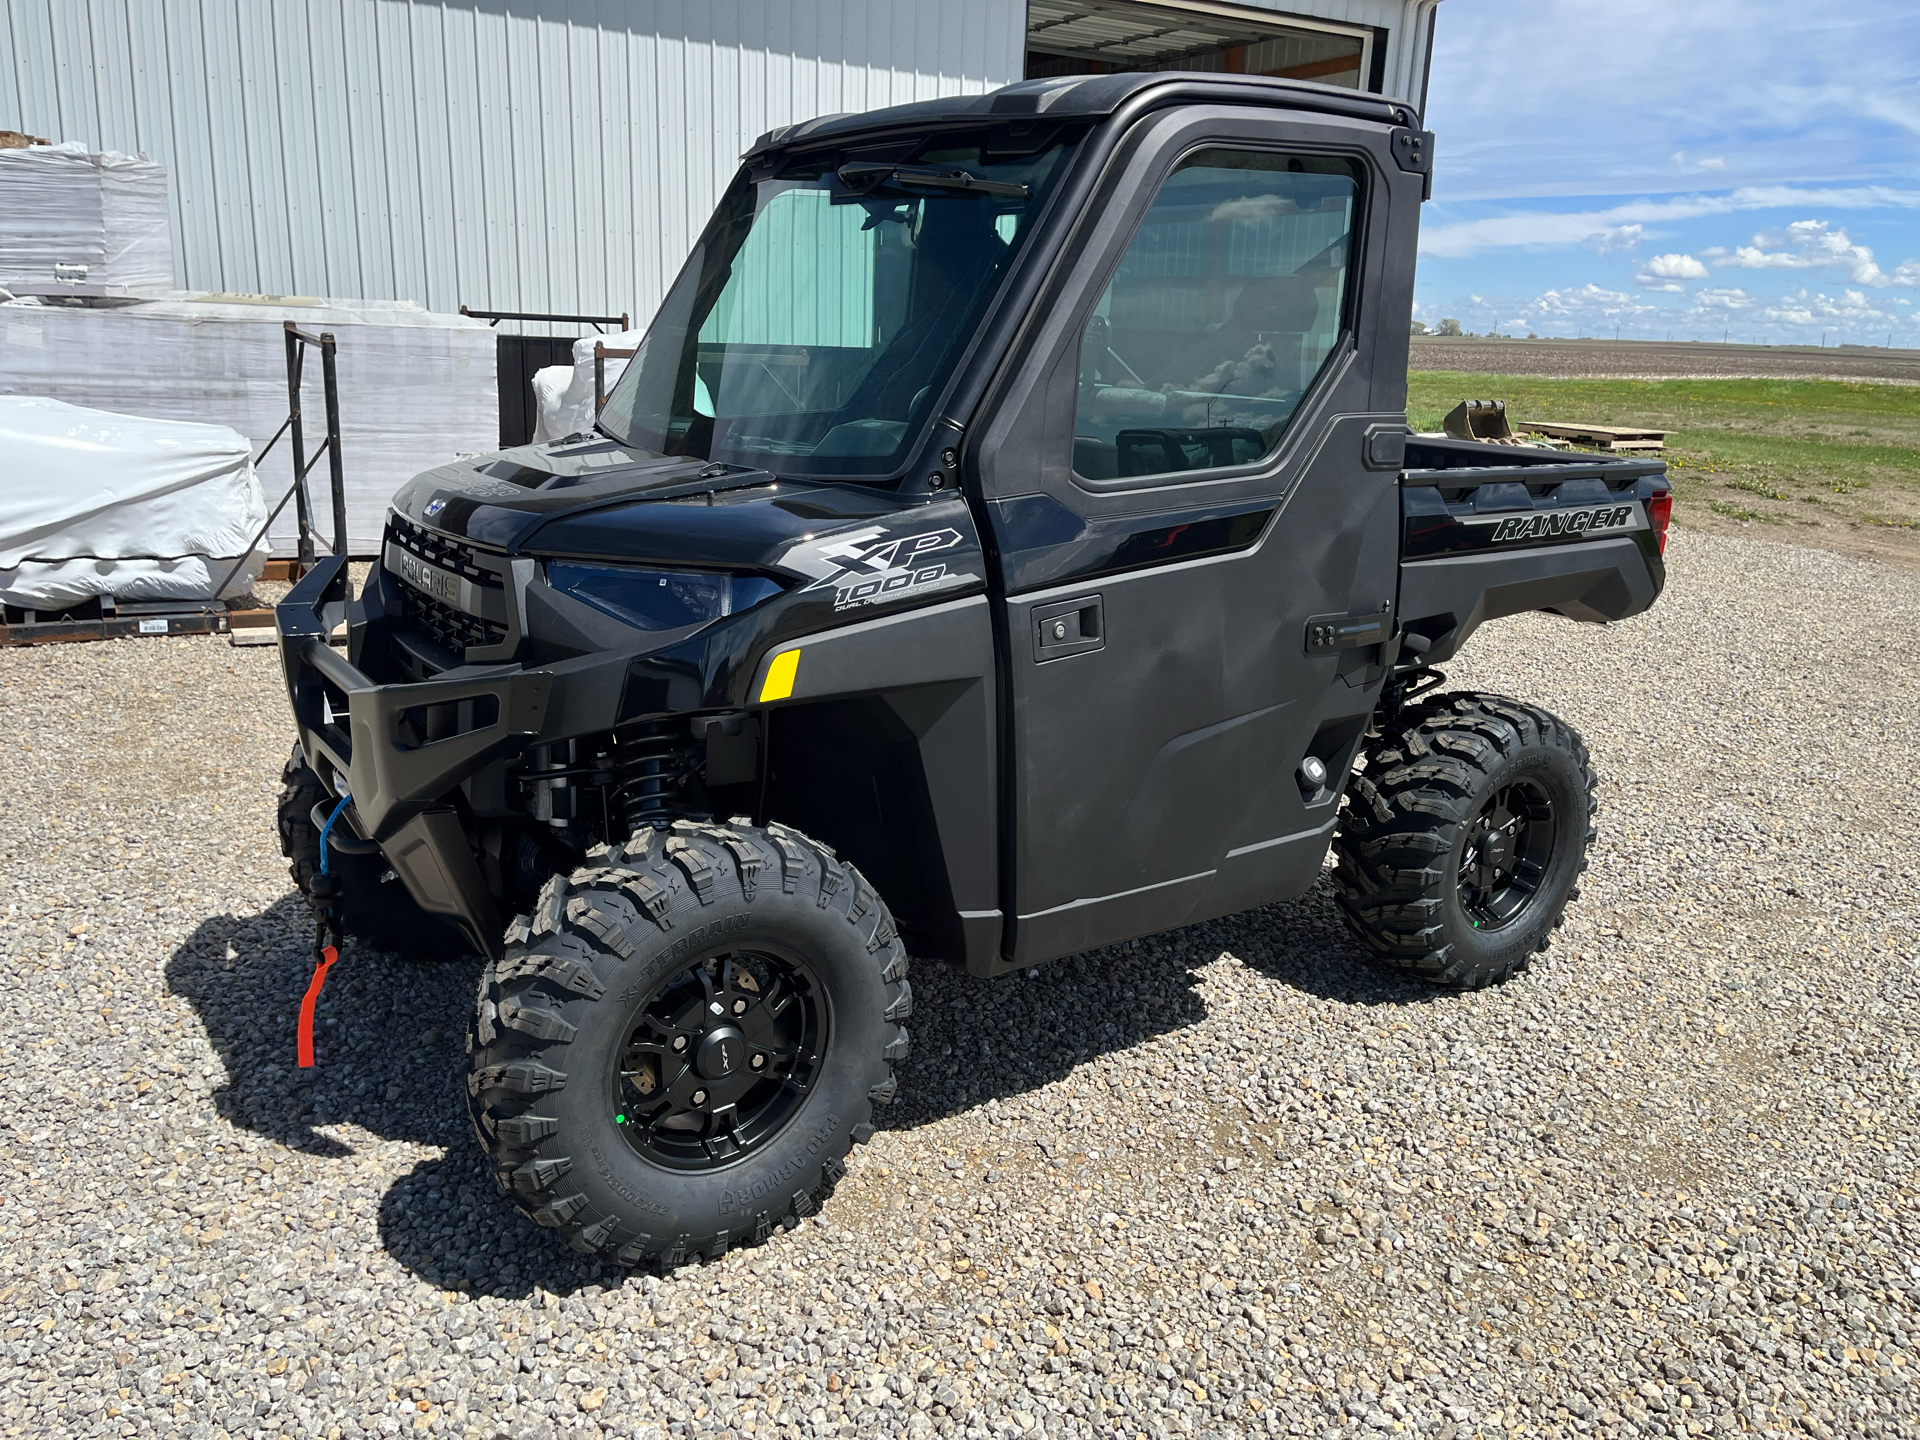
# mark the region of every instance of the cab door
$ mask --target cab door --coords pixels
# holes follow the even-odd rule
[[[1394,601],[1410,279],[1385,263],[1394,206],[1416,215],[1420,183],[1391,163],[1387,127],[1225,107],[1192,107],[1138,122],[1116,151],[1025,350],[1009,362],[976,449],[983,503],[999,554],[1008,702],[1003,761],[1005,964],[1027,964],[1262,903],[1309,887],[1327,848],[1343,778],[1384,678]]]

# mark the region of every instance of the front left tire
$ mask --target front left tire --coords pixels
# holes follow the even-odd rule
[[[892,1101],[912,1003],[905,950],[885,905],[855,868],[786,827],[678,822],[593,853],[587,866],[549,880],[533,913],[509,928],[505,957],[483,971],[470,1041],[469,1111],[500,1186],[535,1223],[555,1230],[576,1251],[663,1269],[766,1239],[776,1227],[812,1213],[844,1172],[848,1149],[872,1136],[874,1107]]]

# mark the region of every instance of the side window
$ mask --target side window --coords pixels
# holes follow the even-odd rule
[[[1210,148],[1188,157],[1164,182],[1086,327],[1081,350],[1073,468],[1089,480],[1167,475],[1253,462],[1273,451],[1301,399],[1331,354],[1345,322],[1359,190],[1358,166],[1342,159]]]

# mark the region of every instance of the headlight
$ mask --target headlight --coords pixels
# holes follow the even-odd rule
[[[747,609],[781,590],[781,586],[765,577],[696,572],[679,572],[633,567],[549,561],[546,568],[550,585],[628,624],[648,631],[671,630],[700,624]]]

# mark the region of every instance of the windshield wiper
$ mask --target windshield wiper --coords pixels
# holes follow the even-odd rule
[[[936,188],[1022,200],[1029,198],[1029,187],[1016,183],[981,179],[963,170],[882,162],[856,162],[842,165],[835,173],[844,184],[863,194],[889,184],[907,188]]]

